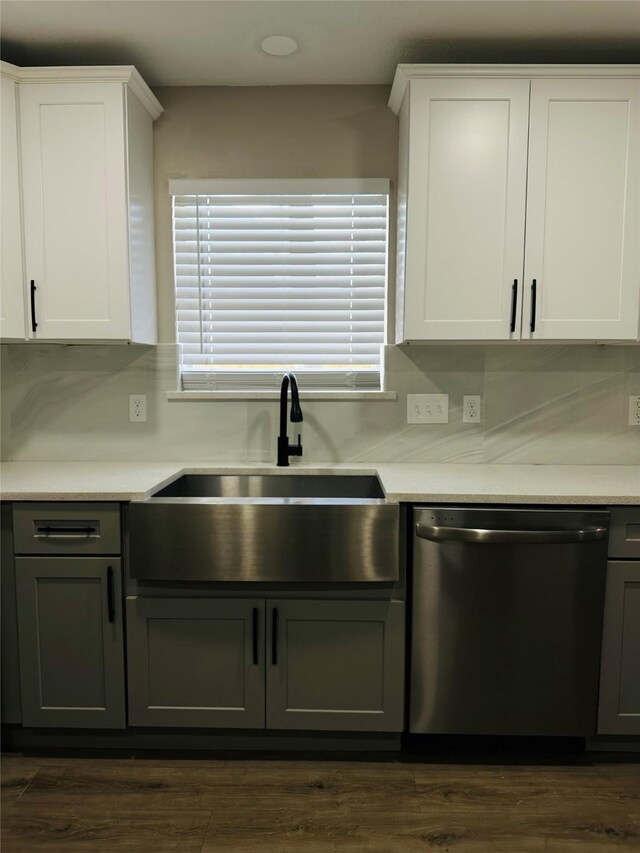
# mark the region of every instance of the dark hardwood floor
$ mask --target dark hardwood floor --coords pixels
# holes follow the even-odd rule
[[[597,757],[556,759],[549,763],[444,763],[442,756],[394,758],[377,760],[321,758],[313,760],[272,759],[186,760],[171,758],[36,757],[7,754],[2,759],[2,853],[93,853],[97,851],[144,853],[379,853],[557,853],[609,853],[640,850],[640,764]]]

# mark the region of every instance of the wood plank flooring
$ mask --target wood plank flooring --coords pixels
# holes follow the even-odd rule
[[[140,853],[417,853],[605,853],[640,850],[640,763],[599,758],[571,757],[567,763],[522,763],[518,764],[444,763],[442,756],[393,758],[387,760],[283,759],[182,760],[173,758],[36,757],[7,754],[2,759],[2,853],[94,853],[98,851]]]

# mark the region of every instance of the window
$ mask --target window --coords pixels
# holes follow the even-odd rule
[[[177,301],[177,339],[180,346],[180,372],[184,390],[226,390],[278,387],[284,370],[296,371],[301,389],[379,389],[381,385],[381,351],[384,339],[387,266],[388,180],[189,181],[177,180],[169,182],[173,203],[174,252]]]

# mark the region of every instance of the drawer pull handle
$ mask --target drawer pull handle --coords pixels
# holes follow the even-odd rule
[[[114,583],[114,575],[112,566],[107,566],[107,587],[108,621],[111,623],[115,622],[115,606]]]
[[[78,527],[44,526],[36,525],[36,537],[43,538],[43,537],[52,538],[58,536],[84,538],[87,536],[99,536],[98,531],[96,527],[86,526],[88,527]]]

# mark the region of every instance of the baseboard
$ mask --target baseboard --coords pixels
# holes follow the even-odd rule
[[[34,729],[16,726],[2,726],[2,747],[4,751],[39,750],[101,749],[138,751],[145,750],[215,751],[220,752],[237,751],[337,751],[360,752],[400,751],[402,735],[394,733],[279,732],[267,732],[263,730],[239,731],[131,728],[126,730]]]
[[[640,753],[640,739],[636,736],[600,736],[592,739],[587,739],[586,746],[587,750],[593,752],[617,752]]]

